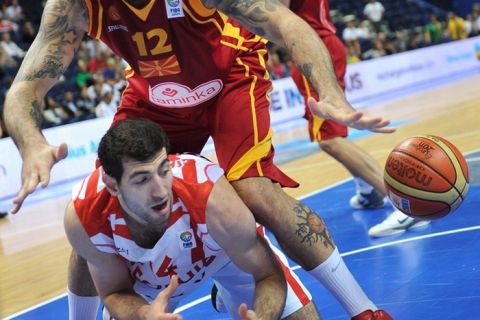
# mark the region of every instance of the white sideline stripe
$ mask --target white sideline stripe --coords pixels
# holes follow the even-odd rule
[[[201,298],[195,300],[177,308],[174,312],[177,313],[181,312],[201,303],[202,303],[211,299],[211,295],[208,295]]]
[[[457,233],[472,231],[480,229],[480,225],[470,227],[441,232],[405,239],[377,245],[355,250],[341,254],[341,256],[347,256],[380,248],[408,242],[430,238]],[[43,302],[4,318],[4,320],[9,320],[54,301],[67,296],[67,292],[63,294]],[[309,193],[298,198],[300,201],[306,198],[330,189],[349,181],[354,178],[348,178],[328,186]],[[180,312],[186,310],[210,299],[210,295],[207,295],[177,308],[174,312]],[[465,156],[476,152],[480,152],[480,148],[464,153]],[[296,270],[301,267],[297,265],[292,267],[292,270]]]

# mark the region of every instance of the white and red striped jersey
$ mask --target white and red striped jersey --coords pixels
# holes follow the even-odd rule
[[[330,9],[328,0],[290,0],[290,9],[299,16],[303,19],[315,30],[319,36],[325,36],[335,34],[336,29],[331,21],[330,14]]]
[[[102,181],[103,168],[99,167],[89,176],[74,188],[72,196],[77,214],[89,237],[98,250],[118,255],[124,259],[134,283],[134,290],[150,302],[156,297],[159,292],[168,286],[171,275],[178,275],[179,285],[170,302],[170,309],[175,307],[179,300],[200,286],[202,282],[231,261],[224,251],[209,234],[206,223],[206,205],[214,184],[224,173],[220,167],[200,157],[192,155],[170,155],[169,160],[173,175],[173,192],[172,211],[167,230],[153,248],[149,249],[138,246],[134,241],[124,220],[125,213],[120,204],[117,197],[109,193]]]

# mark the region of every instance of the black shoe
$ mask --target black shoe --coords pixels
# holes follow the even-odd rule
[[[8,214],[8,212],[0,212],[0,219],[6,217]]]

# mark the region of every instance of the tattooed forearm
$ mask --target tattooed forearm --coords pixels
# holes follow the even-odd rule
[[[310,246],[311,246],[319,241],[321,241],[326,248],[330,247],[335,248],[333,241],[325,225],[323,220],[313,211],[309,207],[298,202],[294,209],[295,214],[302,222],[297,224],[297,228],[296,232],[297,236],[302,238],[301,243],[306,242]]]
[[[268,14],[276,10],[281,4],[276,0],[203,0],[204,4],[209,7],[215,7],[222,11],[226,14],[239,22],[260,36],[264,36],[266,32],[262,24],[269,21]]]
[[[77,45],[83,36],[81,25],[86,25],[86,21],[88,14],[83,0],[55,0],[47,2],[42,18],[42,20],[37,37],[31,47],[17,75],[15,81],[31,81],[35,79],[42,79],[49,78],[57,80],[64,72],[68,64],[65,57],[72,55],[78,46]]]
[[[37,126],[40,130],[43,119],[42,112],[42,108],[41,104],[36,101],[33,101],[31,105],[30,111],[30,115],[36,126]]]

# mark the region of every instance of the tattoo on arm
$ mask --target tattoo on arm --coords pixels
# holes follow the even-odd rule
[[[43,121],[42,108],[41,104],[36,101],[33,101],[31,105],[30,111],[30,115],[36,126],[39,130],[41,127],[41,125]]]
[[[314,211],[307,206],[299,202],[294,208],[295,215],[303,222],[297,223],[297,228],[296,232],[297,236],[302,238],[301,243],[306,242],[310,246],[311,246],[319,241],[321,241],[325,247],[335,247],[332,239],[324,223],[323,219],[318,216]]]
[[[49,78],[58,79],[64,72],[67,67],[63,62],[64,58],[68,52],[68,47],[73,48],[83,35],[76,24],[76,19],[88,19],[88,13],[83,0],[58,0],[47,2],[44,11],[42,21],[37,37],[29,51],[17,75],[15,81],[30,81],[36,79],[42,79]],[[34,66],[39,64],[39,68]],[[80,13],[81,18],[77,15]]]
[[[255,33],[261,36],[265,36],[266,32],[262,24],[268,22],[268,13],[275,11],[281,4],[276,0],[202,0],[207,7],[216,7],[223,12],[248,28]]]

